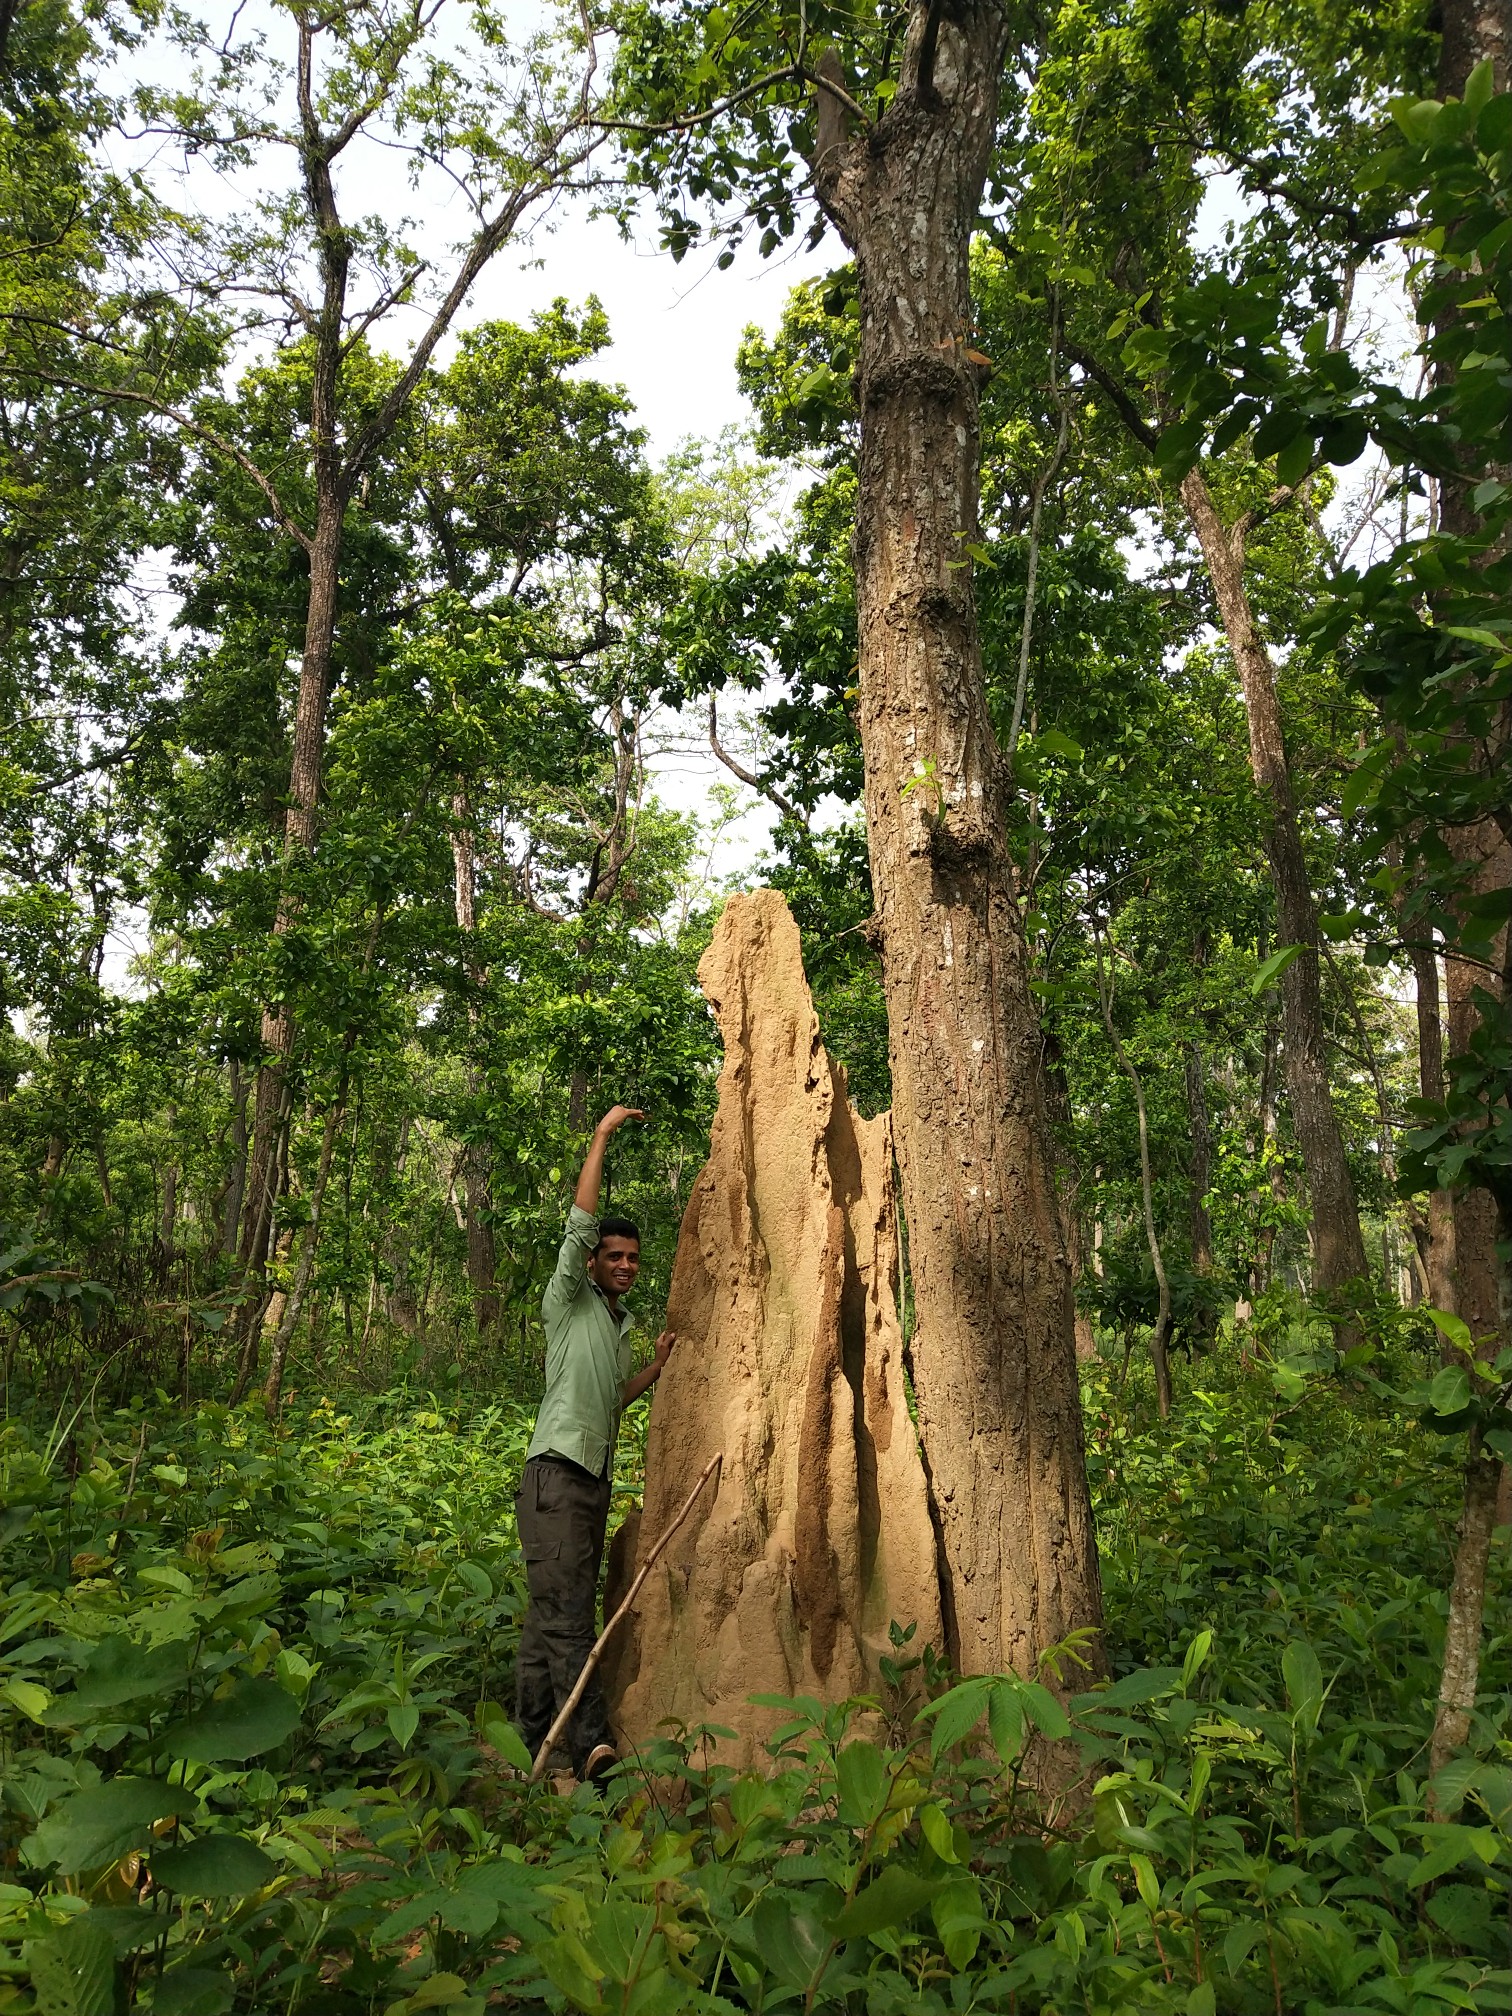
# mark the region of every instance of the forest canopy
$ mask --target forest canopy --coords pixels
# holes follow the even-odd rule
[[[1512,1995],[1507,1536],[1512,1502],[1512,20],[1502,4],[926,0],[870,5],[265,0],[240,8],[0,3],[0,1515],[0,2013],[289,2009],[1499,2011]],[[766,1773],[724,1774],[680,1728],[617,1804],[535,1790],[505,1712],[525,1584],[511,1501],[543,1379],[542,1295],[594,1120],[620,1100],[648,1114],[613,1142],[604,1205],[641,1227],[636,1313],[649,1347],[713,1117],[721,1050],[696,969],[732,893],[778,888],[797,919],[821,1034],[863,1116],[890,1112],[900,1202],[898,1315],[946,1597],[940,1645],[898,1628],[877,1701],[797,1702]],[[592,211],[712,287],[803,248],[780,319],[745,331],[723,434],[654,445],[614,367],[611,317],[549,227]],[[517,320],[482,313],[486,276],[539,258],[553,298]],[[613,1519],[641,1490],[644,1429],[626,1425]],[[758,848],[727,837],[753,805],[769,826]]]

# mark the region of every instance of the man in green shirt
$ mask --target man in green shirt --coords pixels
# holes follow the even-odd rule
[[[517,1657],[516,1719],[527,1746],[535,1755],[576,1682],[594,1641],[597,1586],[609,1506],[613,1451],[622,1411],[659,1378],[675,1339],[663,1331],[651,1364],[632,1377],[628,1333],[633,1319],[619,1299],[634,1285],[639,1267],[639,1230],[627,1218],[596,1218],[606,1145],[620,1126],[645,1114],[617,1104],[598,1124],[581,1172],[557,1264],[542,1303],[547,1342],[546,1386],[515,1504],[530,1599]],[[567,1742],[578,1777],[599,1782],[616,1763],[602,1690],[595,1674],[568,1726]]]

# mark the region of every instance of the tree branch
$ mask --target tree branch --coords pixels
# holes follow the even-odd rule
[[[147,394],[124,388],[106,387],[58,375],[0,364],[0,376],[74,390],[103,401],[114,401],[137,405],[173,421],[184,430],[236,464],[268,500],[278,527],[309,553],[314,542],[287,512],[272,482],[246,452],[182,410]]]
[[[782,815],[792,820],[808,833],[809,827],[807,816],[775,785],[762,779],[743,765],[726,750],[719,739],[716,696],[711,692],[709,699],[708,737],[711,750],[718,760],[741,781],[768,799]]]
[[[1158,446],[1161,433],[1141,416],[1128,393],[1107,368],[1088,352],[1075,343],[1062,343],[1065,354],[1082,368],[1109,398],[1129,432],[1153,455]]]

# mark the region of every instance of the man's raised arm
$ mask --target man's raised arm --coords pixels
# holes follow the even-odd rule
[[[578,1179],[574,1201],[579,1209],[596,1216],[602,1182],[604,1158],[609,1138],[628,1120],[642,1120],[646,1117],[644,1111],[616,1104],[598,1123]]]
[[[582,1287],[589,1262],[597,1241],[597,1211],[605,1151],[610,1136],[628,1120],[645,1118],[639,1110],[617,1105],[598,1122],[576,1186],[575,1196],[554,1272],[546,1291],[546,1300],[554,1305],[572,1301]]]

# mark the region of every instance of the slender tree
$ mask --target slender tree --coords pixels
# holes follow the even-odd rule
[[[301,914],[301,863],[316,852],[344,548],[352,505],[483,269],[543,201],[580,180],[602,136],[591,122],[595,47],[575,26],[556,45],[528,42],[512,55],[493,9],[479,0],[445,10],[458,45],[446,51],[438,36],[445,0],[370,0],[324,12],[292,0],[278,0],[273,35],[249,26],[221,38],[195,23],[180,28],[195,75],[189,91],[142,91],[140,103],[152,130],[229,172],[262,180],[270,190],[241,216],[191,218],[173,259],[197,297],[225,305],[253,299],[248,334],[281,325],[308,353],[307,496],[301,509],[279,469],[266,467],[195,413],[164,399],[146,372],[136,384],[70,375],[71,386],[154,413],[235,462],[256,487],[273,522],[301,556],[308,584],[289,746],[281,869],[271,928],[276,947],[291,938]],[[239,1251],[250,1282],[261,1284],[275,1215],[298,989],[288,978],[265,1004]],[[348,199],[353,178],[378,147],[400,150],[418,173],[442,176],[464,196],[471,229],[448,268],[437,272],[382,222],[355,220]],[[396,309],[414,310],[429,293],[416,338],[378,401],[354,421],[343,393],[354,356]],[[240,1385],[251,1376],[260,1332],[260,1297],[252,1294],[245,1315]]]

